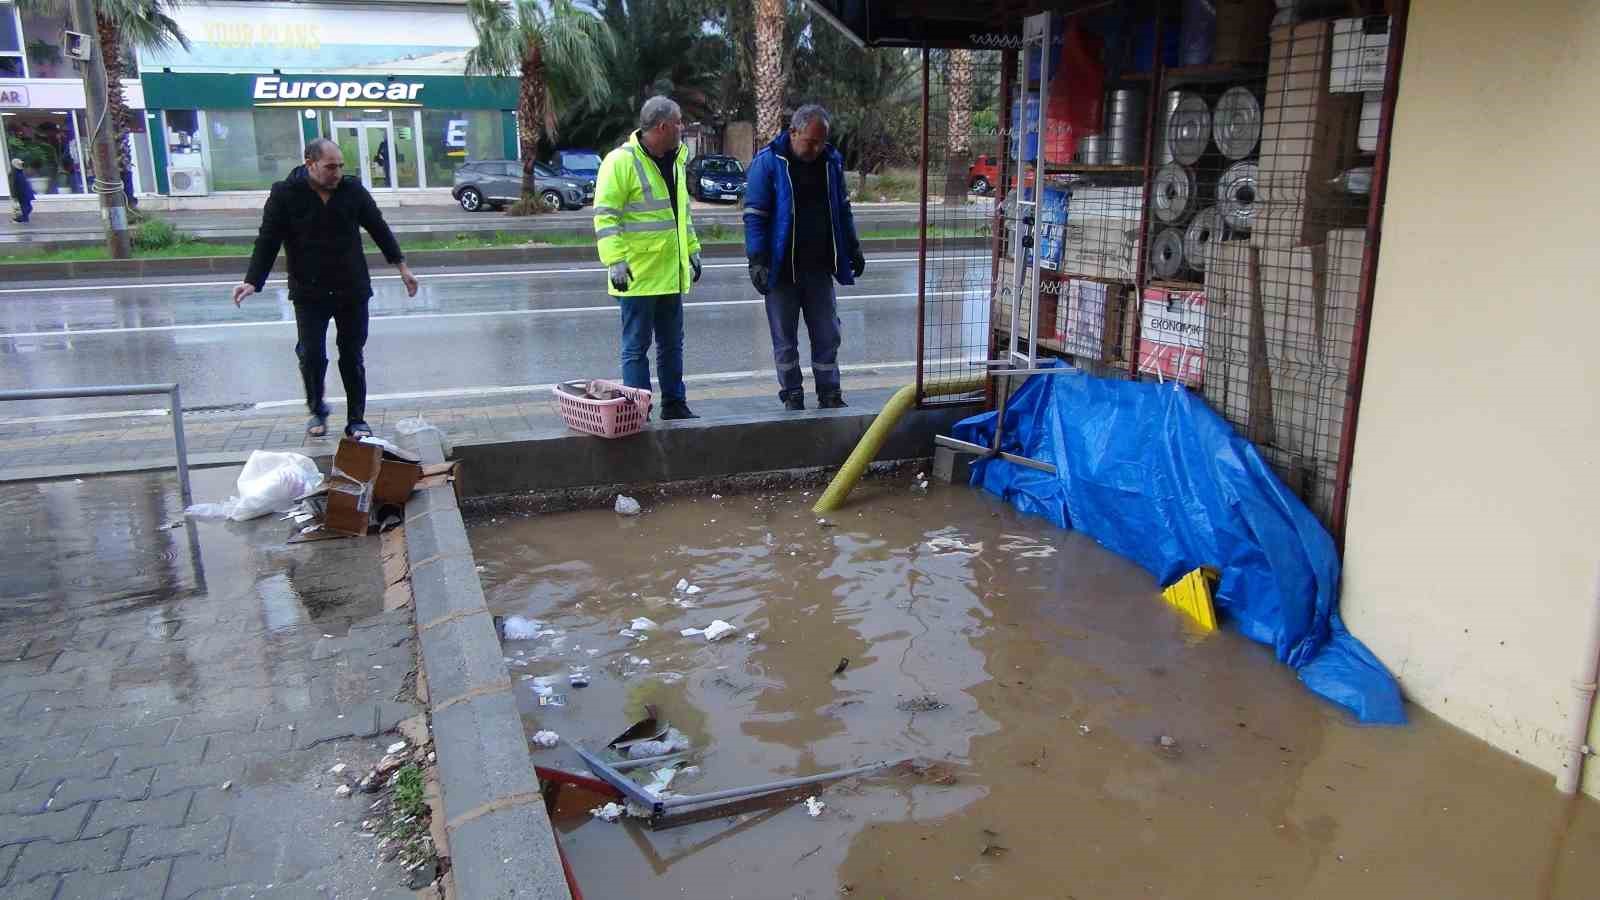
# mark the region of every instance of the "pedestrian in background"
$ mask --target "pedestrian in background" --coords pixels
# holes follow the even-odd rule
[[[803,315],[810,343],[813,379],[819,409],[845,408],[837,359],[842,340],[834,284],[851,285],[866,269],[846,187],[842,156],[828,140],[831,119],[820,105],[805,105],[793,114],[790,128],[758,153],[749,169],[744,212],[746,253],[754,289],[764,295],[782,403],[790,410],[804,410],[803,377],[798,354],[798,321]]]
[[[373,291],[359,231],[365,227],[389,263],[396,265],[408,296],[415,296],[418,287],[397,242],[370,193],[356,176],[343,175],[345,161],[336,142],[318,137],[305,146],[305,163],[272,186],[245,279],[232,290],[235,305],[262,289],[281,246],[286,251],[289,295],[295,311],[298,338],[296,346],[310,417],[306,433],[316,438],[325,435],[329,409],[324,399],[324,382],[328,363],[326,339],[329,320],[335,322],[340,374],[347,395],[347,437],[372,435],[364,417],[367,388],[363,354],[368,332],[368,304]]]
[[[19,223],[27,223],[31,215],[35,193],[32,185],[26,176],[24,163],[22,159],[13,159],[11,163],[12,170],[10,176],[12,198],[17,205],[18,211],[12,221]]]
[[[655,340],[663,420],[697,418],[687,405],[683,369],[684,321],[683,298],[702,274],[700,244],[691,221],[685,172],[688,150],[681,144],[682,122],[680,106],[666,97],[654,96],[642,105],[639,129],[603,159],[597,178],[594,202],[594,225],[600,261],[607,267],[610,294],[618,298],[621,310],[621,363],[624,385],[650,390],[651,386],[648,351]]]

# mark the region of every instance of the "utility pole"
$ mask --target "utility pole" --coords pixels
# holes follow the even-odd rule
[[[99,197],[109,253],[115,260],[131,257],[131,243],[128,228],[125,192],[117,162],[115,127],[109,116],[107,78],[92,0],[70,0],[70,16],[74,29],[86,36],[89,59],[79,61],[85,89],[86,107],[85,115],[94,161],[94,177],[90,186]],[[84,145],[80,134],[80,148]]]

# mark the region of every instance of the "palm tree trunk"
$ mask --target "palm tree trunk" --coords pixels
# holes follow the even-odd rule
[[[529,49],[522,62],[518,106],[518,136],[522,167],[522,205],[530,211],[540,211],[542,205],[538,199],[535,169],[543,125],[545,121],[546,75],[541,49],[536,45]]]
[[[132,123],[123,88],[124,61],[121,51],[121,36],[114,24],[103,15],[97,15],[97,27],[106,75],[108,104],[107,115],[116,138],[118,172],[98,174],[104,180],[119,180],[123,171],[131,171],[131,154],[130,135]],[[92,121],[87,123],[91,127],[95,125]]]
[[[785,9],[785,0],[758,0],[756,9],[755,32],[756,45],[755,76],[757,115],[755,140],[757,147],[776,137],[782,129],[782,115],[786,90],[785,71],[782,56]]]
[[[957,204],[965,202],[967,190],[966,175],[971,153],[973,57],[971,50],[957,50],[950,52],[948,71],[948,151],[944,192],[946,204]]]

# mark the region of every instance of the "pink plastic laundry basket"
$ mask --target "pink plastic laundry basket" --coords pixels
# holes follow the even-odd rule
[[[608,380],[597,379],[587,382],[579,380],[557,384],[553,391],[558,411],[568,426],[575,430],[604,438],[616,438],[635,434],[644,427],[652,404],[652,393],[647,390],[631,388]],[[598,393],[603,391],[616,391],[622,393],[622,397],[605,400],[589,399],[584,393]]]

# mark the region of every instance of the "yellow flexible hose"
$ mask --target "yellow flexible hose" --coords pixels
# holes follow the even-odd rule
[[[834,511],[841,506],[868,466],[876,457],[899,421],[915,404],[917,398],[915,385],[907,385],[899,390],[891,397],[840,469],[813,508],[814,513],[820,515]],[[959,381],[945,382],[925,387],[929,396],[944,396],[981,390],[986,380],[979,376]]]

